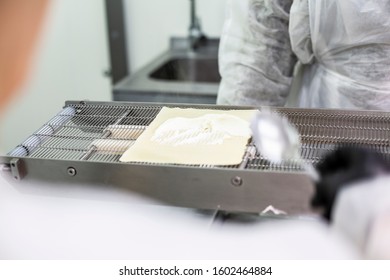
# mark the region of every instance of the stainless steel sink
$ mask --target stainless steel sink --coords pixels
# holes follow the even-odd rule
[[[199,82],[202,83],[219,83],[221,78],[218,71],[218,62],[217,58],[188,58],[175,58],[168,61],[160,67],[157,70],[150,74],[150,78],[159,80],[170,81]]]
[[[218,51],[219,39],[209,39],[194,51],[188,47],[188,40],[185,38],[172,38],[170,49],[162,54],[140,70],[124,79],[114,86],[114,101],[120,101],[182,103],[211,104],[215,104],[220,80],[220,76],[218,70]]]

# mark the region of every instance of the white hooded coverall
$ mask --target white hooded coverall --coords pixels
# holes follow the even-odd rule
[[[222,79],[217,100],[219,104],[262,106],[284,106],[289,95],[296,61],[304,65],[302,79],[299,88],[298,106],[318,108],[339,108],[381,110],[390,110],[390,1],[386,0],[260,0],[232,0],[228,1],[227,17],[221,38],[219,60]]]

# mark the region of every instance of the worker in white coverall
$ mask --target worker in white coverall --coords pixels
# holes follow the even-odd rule
[[[218,104],[269,106],[287,106],[294,106],[316,108],[345,108],[349,109],[390,110],[390,2],[386,0],[320,0],[229,0],[226,20],[221,38],[219,58],[222,80],[217,99]],[[296,64],[295,73],[302,73],[296,76],[293,84],[294,68]],[[293,94],[294,90],[297,95],[294,100]]]

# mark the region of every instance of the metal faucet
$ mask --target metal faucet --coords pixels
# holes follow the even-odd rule
[[[196,13],[196,0],[190,0],[190,21],[189,34],[189,38],[190,48],[195,51],[195,50],[203,44],[207,39],[205,35],[203,33],[201,29],[201,26],[199,18]]]

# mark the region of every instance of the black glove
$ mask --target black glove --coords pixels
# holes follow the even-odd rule
[[[330,221],[332,214],[332,209],[336,198],[340,190],[345,186],[350,183],[356,182],[360,180],[372,178],[380,174],[386,173],[390,171],[389,164],[381,154],[371,149],[363,147],[354,147],[345,145],[338,148],[327,155],[323,159],[316,167],[320,175],[320,179],[316,184],[316,191],[312,200],[312,206],[322,208],[324,218]]]

